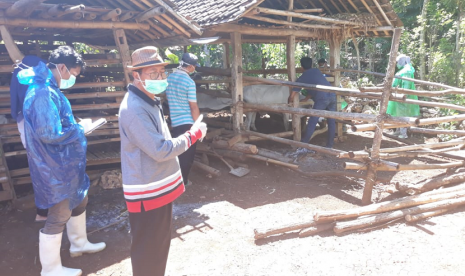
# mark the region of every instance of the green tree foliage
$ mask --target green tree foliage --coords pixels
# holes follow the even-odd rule
[[[393,7],[403,22],[405,27],[400,46],[401,52],[411,56],[413,64],[417,67],[420,65],[420,58],[423,53],[426,59],[425,78],[427,80],[445,83],[451,85],[463,86],[465,79],[465,73],[463,69],[464,59],[464,49],[463,45],[465,41],[463,34],[465,27],[464,19],[465,5],[465,0],[392,0]],[[422,9],[426,2],[426,13],[424,25],[421,16]],[[425,32],[425,38],[424,45],[421,45],[421,40],[420,33]]]

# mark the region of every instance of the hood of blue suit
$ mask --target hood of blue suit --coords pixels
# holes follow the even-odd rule
[[[18,72],[18,82],[24,85],[43,84],[41,85],[57,84],[51,71],[44,62],[40,62],[37,66],[24,69]]]

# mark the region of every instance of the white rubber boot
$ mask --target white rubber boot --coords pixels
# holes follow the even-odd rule
[[[55,235],[49,235],[45,234],[40,231],[39,238],[39,254],[40,260],[42,267],[41,276],[78,276],[82,275],[82,270],[78,269],[67,268],[62,266],[60,252],[62,237],[63,232]]]
[[[94,253],[102,251],[106,248],[106,244],[103,242],[94,244],[89,242],[87,238],[86,225],[86,211],[84,213],[78,216],[70,218],[66,225],[68,237],[71,244],[70,253],[71,257],[76,257],[80,256],[85,253]]]

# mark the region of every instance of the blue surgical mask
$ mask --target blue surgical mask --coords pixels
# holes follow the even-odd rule
[[[147,91],[152,94],[159,94],[165,91],[168,86],[168,82],[165,78],[165,80],[147,80],[143,81],[140,79],[139,79],[146,91]],[[144,84],[145,82],[145,86]]]

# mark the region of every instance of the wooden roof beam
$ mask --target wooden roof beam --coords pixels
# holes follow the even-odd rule
[[[387,16],[383,9],[380,5],[377,0],[372,0],[375,4],[380,12],[384,18],[387,24],[390,24],[388,25],[392,26],[392,24],[390,20]]]
[[[132,11],[129,11],[120,16],[120,21],[126,21],[132,18],[136,15],[136,13]]]
[[[83,5],[79,5],[68,7],[63,6],[65,5],[54,5],[54,6],[50,8],[47,12],[47,14],[53,17],[60,17],[67,14],[72,13],[83,11],[85,8],[85,6]]]
[[[370,13],[375,16],[375,18],[379,26],[382,26],[383,25],[377,17],[375,13],[373,11],[368,5],[365,0],[361,0],[361,1],[369,13]],[[389,35],[387,31],[383,32],[387,35]]]
[[[99,18],[104,21],[105,21],[113,19],[117,17],[122,13],[121,9],[117,8],[116,8],[104,14]]]
[[[339,13],[343,13],[343,11],[338,7],[334,1],[335,0],[330,0],[330,1],[334,7],[338,10]]]
[[[30,27],[57,28],[64,29],[68,28],[77,29],[114,29],[118,28],[121,29],[144,30],[149,30],[151,25],[144,23],[117,22],[109,22],[105,21],[97,22],[75,21],[53,20],[30,19],[20,18],[7,18],[3,16],[0,16],[0,25],[19,26],[26,27]]]
[[[167,4],[162,0],[152,0],[154,1],[160,5],[161,7],[165,8],[167,12],[171,14],[173,17],[189,27],[189,28],[197,34],[200,35],[202,35],[202,30],[194,24],[186,19],[185,17],[181,16],[175,11]]]
[[[265,8],[256,8],[254,13],[261,13],[277,15],[284,16],[290,16],[300,18],[317,21],[325,22],[334,24],[353,25],[360,25],[360,23],[352,22],[351,21],[335,19],[312,15],[298,13],[287,11],[277,10]]]
[[[320,4],[324,7],[326,11],[330,13],[331,16],[333,14],[326,4],[325,3],[324,1],[318,0]]]
[[[344,10],[348,13],[352,13],[349,8],[344,2],[346,1],[342,0],[338,0],[339,3],[343,6]],[[361,35],[359,33],[359,32],[356,32],[357,36]]]
[[[209,29],[213,32],[226,32],[224,33],[238,32],[242,34],[258,36],[287,36],[294,35],[298,37],[315,38],[318,36],[317,32],[306,30],[281,29],[273,28],[263,28],[243,25],[233,24],[228,23],[214,26]]]
[[[300,27],[304,28],[323,29],[341,29],[341,27],[333,25],[321,25],[307,24],[292,22],[282,20],[278,20],[270,18],[252,15],[245,15],[243,16],[247,18],[256,20],[275,24],[279,24],[283,25]]]
[[[167,11],[162,7],[157,7],[150,9],[136,17],[135,20],[138,22],[142,22],[160,15],[164,14]]]
[[[296,9],[292,10],[293,12],[302,13],[322,13],[323,11],[323,9],[319,8],[315,8],[317,9]]]

